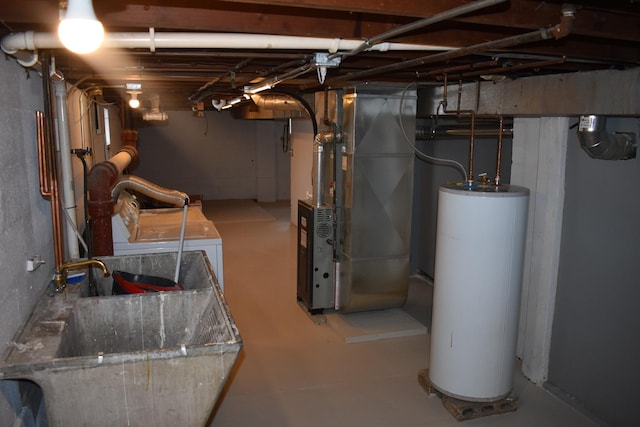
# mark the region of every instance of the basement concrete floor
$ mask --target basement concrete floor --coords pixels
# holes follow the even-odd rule
[[[349,342],[328,322],[322,324],[308,315],[296,302],[296,228],[290,224],[289,203],[259,204],[268,215],[260,215],[261,219],[256,221],[255,210],[244,221],[242,212],[226,211],[227,219],[215,224],[223,238],[226,299],[243,339],[244,346],[235,369],[208,424],[213,427],[312,427],[365,425],[369,427],[461,426],[443,406],[439,397],[428,395],[418,383],[418,371],[428,367],[429,336],[424,330],[405,336]],[[543,389],[531,383],[518,373],[513,384],[519,400],[517,411],[465,421],[467,426],[597,426],[593,422]],[[405,311],[421,324],[429,321],[431,286],[426,282],[411,283],[410,302]],[[204,203],[204,209],[224,210],[223,204]]]

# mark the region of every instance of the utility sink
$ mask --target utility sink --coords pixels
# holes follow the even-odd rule
[[[227,307],[210,264],[203,251],[183,252],[179,282],[185,289],[180,291],[110,296],[112,277],[103,278],[100,271],[94,275],[105,296],[84,297],[85,283],[68,286],[66,292],[52,296],[44,294],[4,355],[0,369],[0,379],[26,379],[36,382],[43,390],[47,411],[48,426],[118,426],[122,425],[185,426],[205,425],[237,359],[242,343],[240,335]],[[111,271],[117,270],[173,278],[177,254],[161,254],[108,257],[100,257]]]

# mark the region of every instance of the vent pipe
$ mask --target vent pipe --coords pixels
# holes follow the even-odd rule
[[[577,133],[580,144],[583,150],[591,157],[595,159],[610,160],[621,160],[632,159],[636,157],[636,149],[635,134],[618,132],[611,134],[606,133],[606,117],[591,115],[586,116],[581,116]]]
[[[114,205],[111,195],[112,186],[116,183],[123,171],[133,164],[137,164],[138,160],[137,150],[134,146],[126,145],[107,161],[96,164],[91,170],[88,177],[88,185],[89,199],[88,206],[91,219],[91,230],[94,255],[99,256],[108,256],[113,255],[113,240],[111,222]]]

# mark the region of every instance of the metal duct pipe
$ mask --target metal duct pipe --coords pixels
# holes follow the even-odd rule
[[[125,146],[115,155],[109,160],[96,164],[91,170],[88,177],[89,197],[88,207],[91,220],[91,227],[94,255],[100,256],[113,255],[113,240],[111,222],[111,217],[113,213],[114,202],[111,197],[111,188],[114,184],[121,173],[132,163],[137,162],[138,156],[136,148],[132,146]]]
[[[332,162],[331,163],[332,147],[335,138],[333,132],[327,131],[323,132],[319,132],[315,137],[313,145],[313,163],[312,167],[313,171],[313,204],[317,207],[331,205],[330,195]]]
[[[578,138],[582,149],[591,157],[595,159],[610,160],[621,160],[632,159],[636,157],[636,149],[635,134],[631,133],[618,133],[610,134],[606,133],[606,117],[602,117],[594,115],[580,116],[579,128],[577,132]]]
[[[129,175],[120,179],[113,187],[111,190],[111,196],[112,200],[115,204],[121,191],[127,189],[131,189],[137,191],[158,201],[171,204],[176,207],[182,207],[189,203],[189,197],[186,193],[162,187],[136,176]]]
[[[252,101],[260,108],[271,110],[288,111],[307,111],[297,101],[286,95],[275,95],[269,94],[265,95],[261,94],[255,94],[251,96]]]

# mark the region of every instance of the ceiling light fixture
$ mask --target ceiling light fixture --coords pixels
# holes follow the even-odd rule
[[[97,18],[93,9],[92,0],[68,0],[66,12],[64,17],[60,22],[58,28],[58,35],[61,41],[66,48],[76,53],[85,54],[93,52],[101,45],[104,38],[104,29],[101,23]]]
[[[134,109],[136,109],[140,107],[140,102],[137,98],[137,92],[131,92],[131,97],[129,101],[129,106]]]
[[[129,106],[134,109],[140,108],[140,102],[137,97],[138,95],[142,93],[142,83],[125,83],[125,91],[131,95],[129,102]]]

